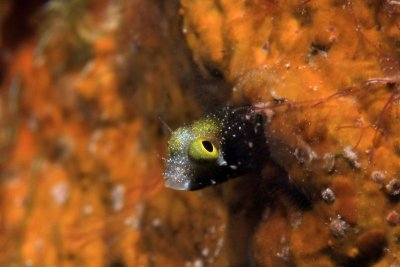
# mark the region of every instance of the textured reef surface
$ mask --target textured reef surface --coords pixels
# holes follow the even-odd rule
[[[86,0],[36,0],[27,5],[21,1],[4,0],[0,5],[0,266],[233,266],[400,266],[400,127],[399,120],[400,82],[400,2],[393,0],[299,0],[295,1],[259,0],[236,1],[222,0],[122,0],[118,1]],[[163,173],[170,127],[175,129],[227,105],[238,107],[250,106],[265,117],[266,162],[262,167],[239,178],[194,192],[176,191],[164,187]]]

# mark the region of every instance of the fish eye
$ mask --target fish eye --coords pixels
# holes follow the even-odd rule
[[[207,140],[203,140],[202,143],[203,148],[207,150],[210,154],[211,153],[214,151],[214,147],[212,143],[211,142]]]
[[[188,153],[190,158],[197,161],[214,161],[218,159],[219,155],[218,149],[217,148],[213,143],[212,141],[206,139],[200,138],[199,138],[195,140],[190,144]]]

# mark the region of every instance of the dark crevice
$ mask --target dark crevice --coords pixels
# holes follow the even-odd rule
[[[20,0],[11,0],[11,6],[1,25],[0,47],[0,85],[3,81],[5,75],[7,63],[10,59],[10,55],[23,43],[34,35],[36,29],[34,23],[32,23],[32,18],[47,1],[45,0],[32,0],[28,1]],[[5,4],[2,4],[0,8],[4,8]]]
[[[31,38],[35,31],[35,26],[32,22],[32,16],[48,1],[44,0],[33,0],[29,1],[19,0],[14,0],[9,11],[8,15],[5,19],[2,26],[2,33],[1,37],[2,43],[2,49],[7,48],[5,49],[14,50],[22,43],[27,39]]]

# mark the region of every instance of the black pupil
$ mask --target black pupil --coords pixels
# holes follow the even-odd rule
[[[209,153],[213,152],[213,146],[211,142],[209,141],[202,141],[202,144],[205,149],[209,152],[211,152]]]

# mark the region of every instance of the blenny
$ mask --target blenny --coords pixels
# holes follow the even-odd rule
[[[168,144],[168,155],[165,161],[165,170],[164,174],[166,187],[178,190],[197,190],[212,185],[218,184],[228,180],[260,169],[263,164],[269,157],[268,151],[264,134],[264,116],[258,113],[252,107],[243,107],[239,108],[227,107],[198,120],[191,124],[179,128],[173,132]]]

